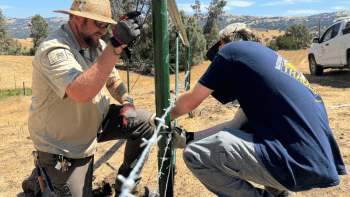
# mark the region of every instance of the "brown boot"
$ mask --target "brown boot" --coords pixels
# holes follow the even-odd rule
[[[283,190],[274,188],[273,187],[265,186],[265,190],[267,191],[275,197],[294,197],[293,193],[290,191]]]
[[[23,181],[22,184],[22,188],[25,194],[26,193],[33,193],[34,191],[34,189],[35,183],[38,177],[37,170],[38,169],[34,168],[30,176]]]

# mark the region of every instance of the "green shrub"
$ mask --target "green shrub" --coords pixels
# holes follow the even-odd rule
[[[26,56],[30,56],[31,55],[30,51],[26,50],[27,49],[22,49],[19,53],[18,55]]]
[[[278,49],[278,46],[277,46],[275,41],[273,39],[273,42],[272,40],[268,46],[269,48],[275,51],[279,50]]]
[[[276,46],[277,46],[279,50],[297,50],[298,48],[297,44],[292,40],[294,39],[285,35],[282,36],[278,36],[276,39]]]

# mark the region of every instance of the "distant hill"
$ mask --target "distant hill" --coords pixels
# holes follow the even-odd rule
[[[334,19],[341,17],[350,16],[350,11],[343,11],[339,12],[335,12],[325,13],[315,15],[298,17],[267,17],[257,16],[239,15],[225,14],[222,16],[221,25],[220,29],[221,29],[230,24],[239,22],[248,24],[250,27],[271,30],[282,30],[284,31],[293,24],[304,24],[308,26],[310,31],[314,34],[315,37],[318,37],[318,28],[319,20],[321,20],[321,34],[332,24]],[[5,20],[9,25],[8,31],[14,38],[18,38],[22,39],[29,38],[30,32],[28,24],[32,17],[26,17],[24,18],[5,18]],[[68,18],[50,17],[52,18],[45,18],[48,22],[50,26],[52,26],[54,30],[58,29],[60,26],[68,21]],[[201,26],[205,24],[207,15],[202,15],[202,19],[198,21]]]
[[[253,28],[259,28],[271,30],[285,30],[293,24],[306,24],[315,37],[319,37],[319,19],[321,24],[321,36],[325,30],[333,23],[334,19],[341,17],[350,16],[350,11],[342,11],[340,12],[336,12],[324,13],[315,15],[298,17],[268,17],[256,16],[240,15],[224,14],[222,17],[220,29],[222,29],[228,25],[234,23],[244,23],[248,25]],[[202,20],[198,21],[201,26],[205,25],[207,15],[202,15]]]
[[[8,30],[9,34],[16,38],[22,39],[29,38],[30,32],[28,25],[32,17],[26,17],[14,18],[6,17],[5,20],[6,22],[9,26]],[[64,18],[52,17],[50,18],[45,18],[45,19],[49,24],[49,26],[52,26],[54,30],[58,29],[61,25],[66,23],[68,20],[68,18]]]

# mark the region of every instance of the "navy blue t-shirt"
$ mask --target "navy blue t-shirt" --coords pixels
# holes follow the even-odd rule
[[[300,191],[318,187],[321,188],[338,185],[340,180],[338,175],[346,175],[346,170],[339,149],[329,125],[326,109],[320,95],[310,85],[307,79],[288,61],[268,48],[258,43],[249,41],[236,41],[225,45],[218,53],[205,73],[198,82],[208,88],[215,91],[211,95],[224,104],[237,99],[249,121],[256,133],[254,141],[256,150],[268,171],[285,187],[292,191]]]

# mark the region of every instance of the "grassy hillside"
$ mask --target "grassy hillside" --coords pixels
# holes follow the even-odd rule
[[[253,28],[258,34],[262,41],[262,44],[266,46],[268,46],[268,45],[272,40],[276,40],[277,37],[285,34],[285,31],[281,30],[271,30],[260,28]]]

